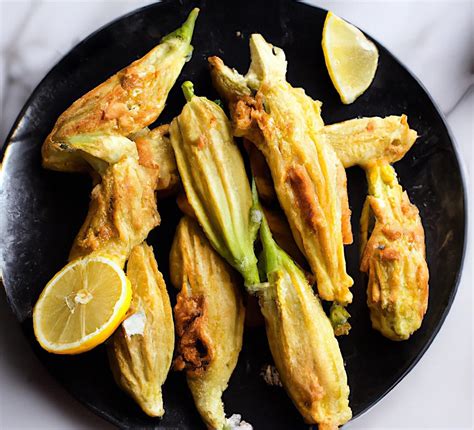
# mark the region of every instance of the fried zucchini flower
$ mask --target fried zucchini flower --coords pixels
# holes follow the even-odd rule
[[[263,255],[264,269],[268,282],[260,285],[257,292],[262,313],[265,319],[268,342],[282,383],[289,396],[307,423],[319,425],[319,429],[333,429],[347,422],[352,416],[348,401],[349,389],[342,356],[330,322],[324,311],[318,298],[314,293],[303,272],[274,241],[265,218],[263,218],[260,230],[260,235],[263,247]]]
[[[361,217],[361,271],[368,273],[368,303],[373,327],[389,339],[396,340],[405,340],[420,327],[427,308],[428,298],[428,282],[429,274],[425,256],[425,247],[424,232],[418,210],[415,205],[411,204],[407,194],[398,183],[395,171],[391,165],[383,161],[376,162],[367,168],[366,172],[369,188],[369,195],[366,200]]]
[[[127,276],[131,283],[133,291],[132,302],[127,318],[116,331],[110,341],[108,349],[110,364],[117,384],[133,397],[146,414],[153,417],[161,417],[164,413],[161,387],[165,381],[171,365],[174,347],[174,329],[171,305],[163,277],[159,270],[151,247],[144,243],[133,248],[127,264]]]
[[[357,165],[362,167],[370,165],[375,160],[380,161],[384,160],[390,164],[400,160],[413,145],[417,137],[417,133],[409,127],[406,115],[390,116],[383,118],[375,117],[354,119],[326,126],[320,129],[320,134],[324,135],[329,143],[334,149],[345,168]]]
[[[49,169],[64,171],[88,171],[89,165],[70,143],[73,136],[82,136],[82,140],[99,135],[129,136],[154,122],[163,110],[168,94],[192,52],[191,39],[199,9],[194,9],[182,26],[162,39],[161,43],[144,56],[123,69],[73,103],[58,119],[52,131],[44,142],[42,149],[43,166]]]
[[[69,256],[70,260],[93,253],[111,256],[123,267],[133,247],[143,242],[147,237],[149,232],[161,222],[157,209],[155,191],[165,182],[167,187],[172,180],[170,174],[163,170],[164,177],[160,168],[163,155],[166,150],[161,147],[170,145],[166,136],[167,126],[150,131],[143,131],[137,138],[137,142],[121,137],[106,139],[100,138],[97,146],[89,140],[83,141],[75,136],[70,143],[76,147],[95,169],[96,184],[91,192],[91,201],[86,219],[76,237]]]
[[[253,219],[251,193],[242,157],[232,137],[231,125],[224,112],[217,104],[203,97],[194,96],[191,82],[185,82],[183,88],[187,101],[180,115],[173,120],[170,126],[170,136],[181,178],[188,201],[211,244],[217,252],[243,276],[246,284],[251,285],[259,282],[257,263],[253,247],[258,225],[259,219]]]
[[[286,61],[283,51],[267,43],[261,35],[255,34],[250,38],[251,66],[245,77],[225,66],[219,58],[213,57],[209,59],[214,85],[223,97],[229,101],[235,135],[244,137],[253,142],[264,155],[270,169],[278,199],[288,219],[295,241],[307,259],[316,278],[319,294],[323,299],[345,303],[351,302],[352,296],[349,287],[354,283],[346,271],[343,244],[352,242],[345,172],[333,149],[317,131],[324,126],[320,114],[321,104],[307,96],[303,89],[292,87],[286,80]]]
[[[369,188],[369,193],[361,217],[361,270],[368,273],[368,303],[373,327],[389,339],[396,340],[405,340],[420,327],[427,308],[429,275],[425,255],[424,231],[417,208],[410,202],[407,194],[398,183],[395,171],[389,164],[401,159],[414,143],[418,134],[409,127],[406,115],[382,118],[364,118],[351,120],[323,127],[320,132],[324,133],[346,168],[357,164],[365,169]],[[334,312],[334,318],[344,319],[344,315]]]
[[[210,429],[222,429],[226,423],[222,400],[222,396],[237,362],[242,345],[242,341],[245,312],[239,287],[241,283],[238,275],[212,247],[197,222],[186,215],[178,225],[170,255],[170,272],[173,285],[180,290],[174,311],[177,335],[177,357],[175,361],[175,368],[186,371],[187,381],[200,415]]]

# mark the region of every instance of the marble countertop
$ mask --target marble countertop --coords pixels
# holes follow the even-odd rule
[[[359,26],[391,50],[425,85],[445,115],[456,139],[467,182],[469,197],[472,203],[472,171],[474,164],[473,146],[474,72],[473,5],[472,1],[381,1],[359,2],[347,0],[325,1],[308,2],[328,9]],[[467,429],[473,427],[473,298],[472,289],[473,269],[472,232],[470,235],[463,275],[453,307],[433,344],[412,372],[391,392],[367,413],[344,428],[350,429]],[[68,50],[94,30],[122,14],[152,2],[147,0],[17,1],[0,0],[0,142],[4,140],[18,113],[31,92],[47,72]],[[107,429],[112,427],[77,403],[47,374],[31,352],[6,304],[3,289],[0,294],[0,429]],[[471,204],[469,215],[474,215]]]

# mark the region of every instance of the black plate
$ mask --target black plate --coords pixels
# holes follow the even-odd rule
[[[206,62],[208,55],[219,55],[229,64],[244,72],[249,64],[248,35],[260,31],[269,41],[285,50],[289,62],[288,79],[294,86],[303,86],[311,96],[324,102],[323,117],[329,123],[360,116],[381,116],[406,113],[411,126],[418,131],[420,137],[410,152],[396,166],[401,182],[420,211],[425,229],[430,279],[429,307],[421,329],[405,342],[390,342],[371,329],[366,304],[366,281],[358,269],[358,221],[366,190],[364,173],[356,168],[348,170],[349,196],[353,212],[354,244],[346,248],[348,271],[354,278],[354,302],[350,307],[353,328],[349,336],[340,340],[351,389],[350,404],[356,417],[382,397],[412,368],[429,346],[444,320],[454,297],[462,264],[465,236],[465,208],[463,183],[451,136],[442,116],[422,86],[386,49],[379,45],[379,65],[374,81],[368,91],[349,107],[342,104],[328,77],[320,44],[326,11],[288,0],[271,3],[260,0],[230,1],[209,0],[200,2],[171,1],[143,8],[109,24],[78,45],[56,65],[36,89],[24,108],[10,134],[1,177],[0,206],[0,262],[8,300],[36,354],[52,374],[78,399],[102,417],[123,428],[166,428],[195,429],[203,427],[186,386],[183,374],[171,372],[164,388],[166,414],[163,420],[148,418],[113,382],[103,346],[80,356],[64,357],[48,354],[39,348],[32,333],[31,309],[45,284],[65,263],[71,243],[86,214],[91,183],[86,177],[43,170],[40,164],[40,147],[58,116],[75,100],[119,69],[141,56],[158,43],[160,37],[179,25],[195,3],[201,7],[193,43],[195,50],[191,62],[186,64],[178,82],[192,79],[198,94],[217,97],[211,85]],[[239,413],[258,429],[286,429],[307,428],[282,389],[267,386],[259,375],[262,365],[271,361],[263,329],[246,330],[243,352],[224,397],[227,414]],[[159,202],[163,224],[150,234],[149,242],[155,246],[160,266],[167,279],[167,256],[179,213],[173,200]],[[181,110],[184,100],[177,84],[169,96],[167,107],[158,122],[168,122]]]

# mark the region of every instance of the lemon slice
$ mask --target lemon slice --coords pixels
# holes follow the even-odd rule
[[[348,23],[331,12],[328,12],[324,25],[323,31],[322,46],[327,68],[331,79],[344,104],[350,104],[366,90],[372,82],[377,68],[378,58],[378,52],[376,46],[370,41],[365,36],[359,29]]]
[[[107,339],[122,321],[130,305],[132,292],[130,283],[121,267],[111,259],[101,256],[79,258],[73,261],[67,265],[53,277],[45,287],[34,308],[33,319],[35,336],[42,347],[48,351],[59,354],[76,354],[90,350]]]

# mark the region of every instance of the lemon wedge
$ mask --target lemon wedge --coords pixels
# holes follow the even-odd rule
[[[374,77],[377,68],[378,58],[378,51],[374,43],[368,40],[360,30],[348,23],[331,12],[328,12],[323,29],[322,46],[326,65],[331,79],[344,104],[349,104],[355,101],[370,85]]]
[[[87,256],[75,260],[68,264],[51,279],[42,292],[33,310],[33,321],[35,336],[42,347],[49,352],[60,354],[76,354],[90,350],[106,340],[115,330],[123,319],[130,305],[132,292],[130,283],[121,267],[115,261],[103,256]]]

